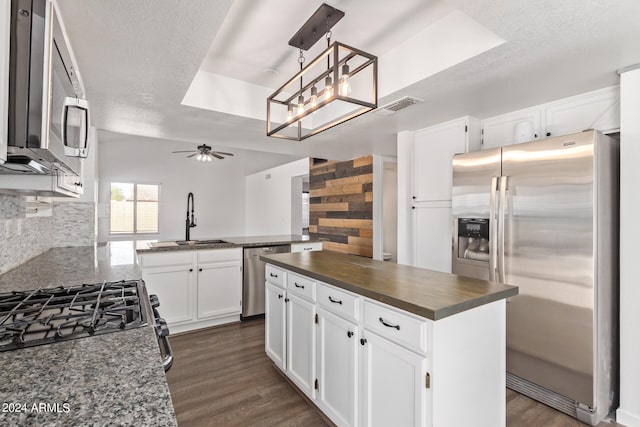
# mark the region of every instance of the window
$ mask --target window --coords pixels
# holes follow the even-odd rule
[[[159,185],[149,184],[119,183],[111,183],[110,222],[110,234],[135,234],[158,233],[158,213]]]

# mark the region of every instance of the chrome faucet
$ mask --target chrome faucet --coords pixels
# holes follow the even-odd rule
[[[196,222],[194,214],[194,196],[191,191],[188,195],[187,205],[186,228],[186,235],[185,240],[188,241],[190,240],[190,228],[196,227]],[[191,206],[191,214],[190,216],[189,209],[190,204]]]

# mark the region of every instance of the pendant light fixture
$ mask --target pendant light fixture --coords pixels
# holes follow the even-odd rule
[[[267,136],[300,141],[367,112],[377,108],[377,57],[339,42],[331,43],[331,28],[344,16],[344,12],[323,3],[290,40],[288,44],[300,50],[299,59],[300,71],[290,79],[267,99]],[[328,47],[306,66],[303,51],[308,50],[323,36],[319,29],[324,29]]]

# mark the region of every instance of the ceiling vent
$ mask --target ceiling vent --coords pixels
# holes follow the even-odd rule
[[[415,97],[407,96],[389,103],[381,107],[374,111],[377,114],[384,116],[389,116],[394,114],[398,111],[418,103],[423,102],[423,100]]]

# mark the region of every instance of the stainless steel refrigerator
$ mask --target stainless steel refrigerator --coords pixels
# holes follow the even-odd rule
[[[454,156],[452,204],[454,237],[452,264],[453,273],[519,286],[519,295],[507,300],[507,386],[592,425],[596,424],[618,405],[618,241],[619,147],[616,141],[595,131],[586,132]]]

